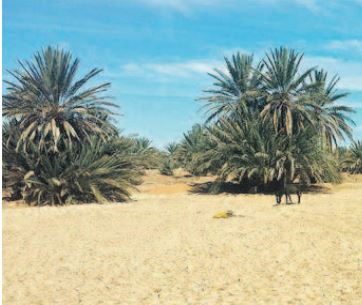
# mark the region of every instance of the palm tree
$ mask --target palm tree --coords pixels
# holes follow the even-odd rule
[[[286,183],[294,182],[296,178],[309,184],[312,180],[320,182],[324,181],[339,182],[339,175],[332,154],[324,151],[318,143],[318,139],[312,127],[307,128],[292,137],[282,134],[275,134],[272,123],[266,124],[257,119],[257,114],[251,114],[247,116],[242,112],[236,112],[233,117],[222,118],[216,125],[209,128],[209,134],[213,147],[203,153],[203,162],[199,162],[200,166],[207,166],[215,168],[216,163],[218,169],[217,173],[219,181],[234,181],[248,187],[257,186],[263,189],[279,181]]]
[[[216,82],[214,83],[215,89],[205,90],[205,92],[211,95],[200,99],[206,101],[205,108],[207,108],[208,115],[207,122],[209,122],[215,118],[232,113],[236,108],[246,109],[250,108],[254,109],[259,107],[261,95],[259,91],[261,76],[258,72],[262,69],[262,65],[260,63],[255,69],[253,66],[253,56],[237,53],[230,58],[224,57],[226,68],[226,73],[219,69],[214,69],[216,73],[208,73]]]
[[[266,54],[266,58],[262,60],[266,69],[262,72],[263,90],[266,94],[266,103],[261,113],[264,120],[269,119],[274,125],[276,131],[291,135],[296,128],[302,128],[306,122],[312,123],[311,113],[314,108],[314,103],[309,94],[310,90],[314,87],[313,83],[307,84],[306,81],[315,68],[310,68],[301,73],[301,62],[304,54],[300,54],[292,50],[282,47]]]
[[[103,70],[94,68],[80,79],[76,79],[79,62],[77,58],[73,60],[71,53],[57,48],[48,47],[41,52],[36,53],[32,61],[19,61],[20,70],[8,71],[14,80],[4,82],[8,85],[7,92],[3,97],[3,115],[7,118],[16,119],[19,124],[21,135],[17,144],[17,150],[23,144],[24,150],[31,143],[36,141],[40,150],[50,148],[56,153],[66,140],[71,144],[74,140],[78,140],[96,134],[104,138],[115,132],[113,125],[109,123],[109,117],[114,113],[108,108],[116,106],[103,93],[110,87],[110,83],[104,83],[91,87],[84,86]]]
[[[35,54],[33,61],[19,62],[20,70],[8,71],[15,80],[6,82],[8,86],[7,92],[3,97],[3,113],[7,121],[3,126],[3,185],[8,188],[14,197],[22,197],[26,202],[37,205],[88,202],[122,201],[129,198],[129,189],[139,182],[142,167],[141,156],[145,156],[149,143],[121,137],[111,121],[112,112],[109,107],[116,107],[104,93],[111,84],[105,83],[91,87],[85,85],[102,71],[94,68],[82,78],[76,79],[79,59],[72,59],[71,53],[55,48],[49,47],[41,52]]]
[[[166,152],[169,157],[175,161],[179,161],[178,150],[179,152],[180,147],[180,143],[174,142],[172,142],[166,145]]]
[[[23,198],[27,203],[36,205],[76,203],[83,202],[96,202],[103,203],[109,201],[119,202],[128,199],[130,195],[129,190],[139,183],[140,169],[132,156],[126,151],[113,151],[113,142],[105,142],[101,138],[92,137],[83,143],[74,142],[71,147],[67,141],[64,148],[55,155],[51,152],[39,150],[36,144],[29,143],[28,151],[16,150],[17,138],[21,136],[18,126],[7,123],[4,127],[3,142],[3,186],[10,189],[13,199]],[[12,137],[8,133],[12,131]]]
[[[166,175],[171,176],[173,175],[173,170],[181,166],[181,162],[179,152],[180,147],[180,143],[174,142],[170,142],[172,143],[167,144],[165,150],[167,151],[163,152],[159,166],[159,170],[162,175]]]
[[[282,163],[276,166],[278,157],[277,153],[280,142],[280,138],[275,137],[271,129],[266,129],[255,116],[249,115],[247,118],[243,112],[236,112],[233,118],[224,118],[216,125],[209,129],[211,140],[214,141],[215,148],[211,150],[207,153],[209,164],[211,165],[215,162],[222,162],[218,172],[219,180],[224,181],[231,180],[248,185],[259,185],[266,184],[276,179],[280,180],[282,173]]]
[[[205,127],[199,124],[195,124],[187,133],[184,133],[183,138],[180,143],[177,153],[178,158],[182,164],[190,173],[194,175],[198,175],[205,174],[205,172],[200,170],[201,169],[198,163],[200,155],[210,148],[210,142]]]
[[[348,159],[348,160],[350,171],[353,174],[362,174],[362,141],[356,141],[358,142],[353,142],[350,149],[350,156]]]
[[[329,148],[334,144],[337,145],[338,140],[345,140],[345,136],[350,139],[352,139],[352,130],[350,126],[355,124],[348,115],[354,112],[353,108],[346,106],[337,104],[339,100],[349,95],[345,92],[339,92],[336,88],[340,78],[335,74],[328,82],[328,73],[322,69],[320,70],[314,70],[312,74],[309,77],[309,83],[315,84],[314,90],[312,90],[311,95],[314,102],[313,120],[317,130],[321,135],[322,139],[324,139]]]
[[[159,167],[161,160],[161,154],[159,150],[152,146],[152,141],[144,137],[134,137],[132,138],[131,139],[131,145],[129,146],[130,154],[136,157],[139,161],[141,166],[146,169],[155,168]]]
[[[164,158],[161,163],[160,166],[159,171],[162,175],[171,176],[173,175],[174,164],[173,166],[172,161],[170,158]]]
[[[301,66],[303,55],[298,53],[293,50],[281,47],[266,54],[264,59],[255,67],[253,67],[253,57],[238,53],[230,59],[225,58],[227,73],[215,68],[216,74],[208,74],[215,79],[215,89],[204,91],[212,95],[200,99],[206,100],[205,106],[209,114],[206,122],[225,116],[232,115],[236,109],[246,110],[259,112],[263,120],[273,122],[276,132],[281,132],[290,135],[309,125],[314,125],[319,132],[323,133],[328,143],[336,143],[337,139],[351,138],[351,129],[349,125],[354,123],[347,115],[354,111],[349,107],[335,104],[348,94],[339,92],[335,89],[339,79],[336,75],[327,83],[327,72],[310,68],[301,72]]]

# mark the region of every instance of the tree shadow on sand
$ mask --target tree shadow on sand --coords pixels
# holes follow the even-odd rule
[[[274,195],[276,191],[276,187],[272,186],[261,187],[239,184],[232,182],[206,182],[204,183],[193,183],[188,185],[192,186],[188,193],[203,195],[202,194],[206,195],[215,194],[213,195],[222,194],[253,194]],[[314,184],[309,185],[300,185],[302,193],[329,193],[330,191],[327,187]]]

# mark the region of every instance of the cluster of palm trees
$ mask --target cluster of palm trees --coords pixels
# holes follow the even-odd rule
[[[71,54],[58,48],[49,47],[35,55],[32,61],[19,62],[19,70],[9,71],[13,81],[4,81],[7,85],[6,93],[3,97],[3,184],[10,192],[13,199],[21,198],[32,204],[62,204],[74,202],[88,202],[123,201],[129,197],[129,189],[139,183],[142,169],[155,166],[159,157],[157,151],[147,139],[121,136],[111,119],[115,112],[116,106],[106,93],[111,84],[104,83],[90,87],[86,84],[100,73],[101,69],[93,69],[81,78],[76,78],[79,64],[79,59],[73,59]]]
[[[253,187],[263,190],[280,181],[288,183],[298,180],[304,183],[328,181],[335,182],[340,181],[340,168],[355,173],[362,173],[362,142],[353,142],[351,149],[345,151],[337,146],[344,139],[352,140],[352,121],[349,116],[354,110],[339,103],[346,94],[335,90],[339,79],[336,75],[329,80],[327,72],[313,68],[302,70],[303,55],[284,47],[271,51],[256,65],[252,56],[237,53],[229,59],[225,57],[226,69],[217,69],[210,75],[214,80],[214,86],[203,99],[207,115],[206,123],[195,125],[179,143],[171,143],[165,152],[158,151],[148,139],[121,135],[112,120],[118,109],[107,93],[111,83],[87,86],[102,70],[93,69],[81,78],[77,78],[79,59],[73,59],[71,54],[58,48],[49,47],[36,54],[31,61],[19,62],[19,70],[9,71],[12,81],[4,81],[7,85],[6,93],[3,97],[3,185],[14,199],[22,198],[32,204],[61,204],[79,202],[92,202],[121,201],[129,198],[129,190],[140,182],[143,169],[158,168],[164,175],[172,175],[174,167],[184,167],[193,175],[215,174],[218,182],[233,181],[246,188]]]
[[[352,126],[354,123],[349,116],[354,110],[339,103],[347,94],[336,89],[339,79],[336,75],[329,80],[327,72],[313,67],[302,70],[303,55],[285,47],[269,51],[262,60],[255,64],[252,56],[237,53],[230,58],[225,58],[226,69],[215,69],[215,73],[209,75],[214,79],[214,89],[206,90],[207,96],[201,98],[205,103],[207,118],[203,126],[198,125],[185,135],[173,156],[174,160],[195,174],[211,173],[217,175],[217,182],[235,181],[245,188],[256,187],[260,190],[264,190],[280,181],[290,183],[298,180],[302,183],[325,182],[337,182],[341,179],[336,149],[341,142],[347,139],[352,140]],[[360,159],[361,145],[357,141],[351,150],[353,156]],[[360,161],[356,161],[348,167],[353,172],[360,172]]]
[[[205,128],[199,124],[195,124],[191,130],[184,134],[183,139],[179,143],[173,142],[166,146],[166,152],[163,156],[163,160],[161,164],[160,169],[161,174],[168,175],[172,175],[175,168],[182,167],[186,169],[190,174],[198,176],[199,175],[207,174],[207,170],[204,170],[202,166],[197,162],[199,154],[203,154],[209,149],[209,145],[210,141],[208,136],[205,132]]]
[[[339,169],[345,172],[348,172],[352,174],[362,174],[362,141],[359,140],[354,142],[351,145],[348,149],[344,147],[338,148],[336,152],[336,157],[338,161],[339,167]]]

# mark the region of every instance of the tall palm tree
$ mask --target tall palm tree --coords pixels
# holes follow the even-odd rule
[[[293,128],[300,128],[304,126],[305,122],[312,122],[311,114],[314,104],[309,95],[310,90],[314,87],[313,83],[307,84],[306,81],[315,68],[309,68],[301,73],[301,62],[303,58],[303,54],[299,54],[293,50],[282,47],[269,52],[263,60],[266,69],[262,71],[263,90],[267,96],[265,106],[261,113],[264,120],[268,119],[272,121],[277,132],[281,132],[290,135],[293,133]]]
[[[266,54],[264,59],[255,67],[253,67],[253,57],[238,53],[229,59],[225,58],[226,72],[215,68],[215,74],[208,74],[215,79],[214,89],[204,91],[211,95],[200,99],[206,100],[205,106],[209,115],[206,122],[227,115],[233,115],[234,109],[249,110],[259,112],[263,120],[273,122],[276,131],[290,135],[309,125],[315,125],[319,132],[323,133],[328,143],[336,143],[337,140],[351,137],[351,131],[350,124],[354,123],[347,115],[352,112],[352,108],[336,104],[348,94],[335,90],[339,79],[336,75],[327,83],[327,72],[313,68],[302,71],[301,66],[303,55],[293,50],[281,47]]]
[[[338,101],[349,94],[345,92],[339,92],[336,88],[340,78],[335,74],[328,82],[328,73],[322,69],[320,70],[315,70],[309,77],[309,83],[315,84],[315,89],[310,93],[315,104],[313,114],[313,120],[318,131],[329,147],[332,147],[332,144],[337,144],[337,140],[344,140],[346,137],[352,140],[352,130],[350,125],[354,125],[354,121],[347,115],[355,111],[350,107],[338,104]]]
[[[232,179],[242,183],[264,185],[277,181],[291,182],[298,177],[305,182],[320,181],[338,182],[340,178],[332,152],[329,148],[340,139],[351,136],[350,126],[353,122],[348,115],[352,112],[351,108],[337,104],[346,94],[335,90],[339,79],[336,75],[329,81],[325,72],[314,68],[302,69],[303,54],[290,49],[282,47],[267,53],[262,61],[254,68],[252,64],[252,57],[237,54],[230,60],[226,59],[226,73],[216,69],[217,74],[210,74],[215,80],[215,89],[206,91],[212,95],[205,98],[209,112],[207,132],[211,142],[205,148],[204,153],[190,154],[197,155],[195,165],[202,171],[216,173],[221,181]]]
[[[115,106],[104,93],[110,87],[110,83],[104,83],[90,87],[86,87],[87,83],[100,73],[101,69],[94,68],[81,78],[76,79],[79,62],[77,58],[73,59],[71,53],[57,48],[48,47],[40,52],[36,53],[32,61],[19,61],[20,70],[8,71],[13,78],[13,81],[4,81],[8,86],[3,99],[3,115],[7,118],[15,118],[19,123],[21,135],[17,145],[25,148],[31,143],[36,141],[40,150],[49,148],[56,152],[59,150],[59,146],[64,145],[64,141],[71,143],[85,137],[97,134],[104,138],[111,133],[114,133],[114,128],[109,122],[109,118],[113,113],[108,106]]]
[[[205,108],[207,108],[208,115],[207,122],[223,115],[232,113],[237,108],[245,109],[252,108],[256,109],[259,105],[260,95],[259,89],[261,77],[259,72],[262,68],[261,63],[254,68],[253,65],[253,56],[241,54],[239,52],[232,56],[231,59],[224,57],[226,68],[226,72],[219,69],[214,69],[215,73],[208,73],[215,81],[214,85],[216,89],[205,90],[205,92],[211,95],[200,99],[206,101]]]

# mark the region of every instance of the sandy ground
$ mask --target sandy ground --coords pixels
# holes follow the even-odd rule
[[[133,304],[137,305],[178,304],[238,304],[253,305],[266,304],[319,305],[362,304],[362,177],[349,178],[330,192],[303,195],[303,204],[273,207],[274,197],[264,195],[197,195],[188,193],[192,179],[183,177],[176,178],[162,177],[154,174],[148,174],[140,192],[134,195],[134,201],[128,204],[90,205],[36,208],[10,205],[3,208],[3,305],[66,305],[79,304],[92,305]],[[231,208],[239,217],[226,219],[212,219],[213,213]],[[211,178],[198,178],[196,182],[207,182]]]

